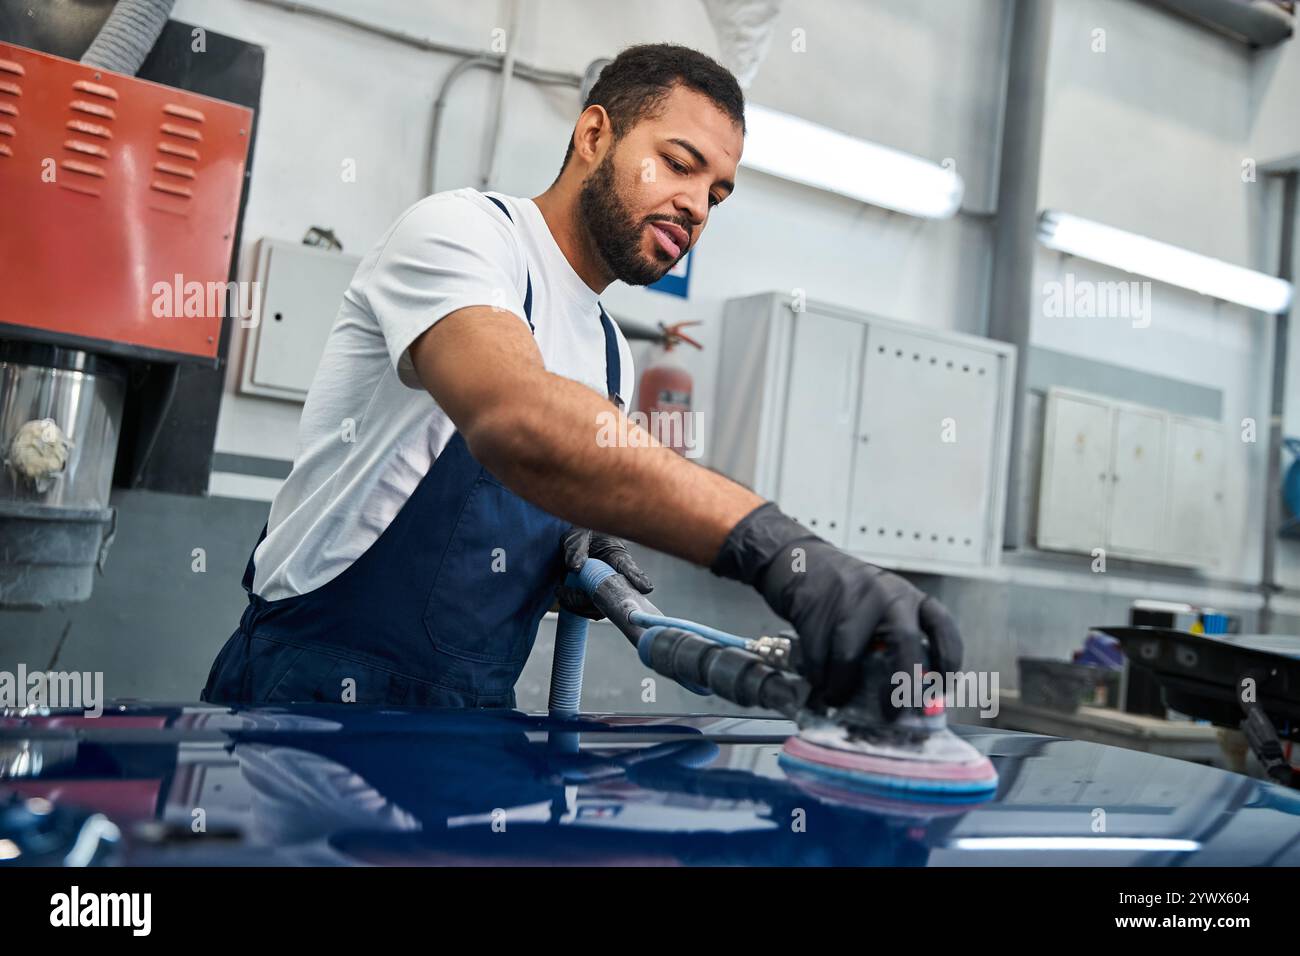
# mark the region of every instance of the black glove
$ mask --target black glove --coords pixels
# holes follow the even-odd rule
[[[732,529],[711,568],[714,574],[739,580],[758,589],[774,612],[793,624],[799,636],[798,670],[811,682],[818,701],[830,707],[847,703],[860,688],[863,660],[869,652],[883,651],[892,657],[892,670],[912,674],[915,662],[925,671],[954,672],[961,667],[962,641],[954,621],[942,604],[897,575],[849,556],[782,513],[774,502],[767,502],[748,514]]]
[[[654,588],[649,578],[634,562],[625,543],[619,538],[585,529],[574,527],[563,535],[561,542],[565,566],[572,572],[579,572],[588,557],[601,560],[623,575],[641,593],[647,594]],[[561,608],[593,620],[602,620],[605,616],[582,589],[561,583],[556,589],[556,597]]]

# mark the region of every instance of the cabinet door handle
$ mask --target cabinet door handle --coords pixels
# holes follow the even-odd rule
[[[842,385],[841,414],[846,420],[851,414],[852,373],[854,357],[851,353],[846,353]]]

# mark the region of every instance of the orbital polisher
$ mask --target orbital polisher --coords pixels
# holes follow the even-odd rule
[[[891,700],[893,670],[885,654],[873,653],[863,662],[863,684],[851,700],[839,708],[824,708],[813,702],[809,683],[797,673],[798,638],[792,635],[746,638],[688,620],[665,616],[618,572],[600,560],[588,559],[579,573],[570,575],[566,583],[583,589],[602,613],[633,643],[643,664],[699,694],[713,694],[742,706],[772,709],[795,721],[800,730],[785,742],[779,761],[792,780],[817,795],[833,796],[856,792],[881,793],[899,799],[958,802],[986,799],[997,790],[998,775],[988,758],[948,729],[942,698],[899,708]],[[587,618],[561,610],[552,672],[551,713],[570,716],[578,713]]]

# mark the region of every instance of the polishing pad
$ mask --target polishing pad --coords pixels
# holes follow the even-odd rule
[[[945,728],[926,735],[916,742],[870,741],[850,736],[845,728],[831,724],[804,728],[788,739],[778,760],[783,768],[817,776],[830,784],[852,788],[882,789],[898,794],[932,795],[939,798],[982,799],[997,790],[998,777],[992,763],[968,743]]]

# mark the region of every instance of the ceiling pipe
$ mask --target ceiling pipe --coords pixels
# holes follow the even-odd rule
[[[485,167],[481,176],[481,189],[490,189],[496,181],[499,173],[501,143],[507,119],[510,88],[517,60],[520,8],[519,0],[510,0],[505,56],[501,66],[501,76],[499,84],[495,122],[492,126],[486,152]]]

